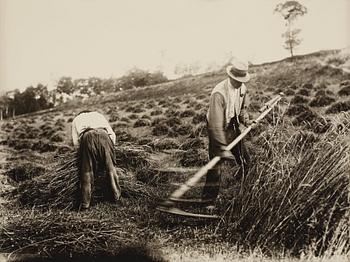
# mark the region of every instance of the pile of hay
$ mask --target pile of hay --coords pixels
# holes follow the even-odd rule
[[[41,213],[25,212],[15,219],[10,221],[5,230],[0,230],[0,244],[2,252],[10,252],[14,255],[19,254],[35,254],[38,256],[65,257],[71,259],[82,255],[86,256],[117,255],[123,248],[140,243],[140,239],[146,243],[148,236],[133,223],[125,217],[113,217],[104,215],[103,212],[99,215],[90,216],[72,212],[49,212]],[[62,259],[61,261],[67,261]]]
[[[16,193],[18,194],[20,203],[26,206],[37,206],[45,208],[55,208],[70,209],[74,207],[77,202],[79,193],[79,184],[77,160],[77,156],[75,152],[70,151],[60,156],[55,159],[56,163],[48,172],[29,181],[22,183],[18,188]],[[148,147],[144,146],[133,146],[128,144],[116,147],[116,153],[117,171],[120,179],[120,183],[122,190],[122,195],[126,197],[147,198],[153,198],[154,196],[150,188],[136,180],[137,172],[150,172],[157,167],[156,163],[151,160],[147,152]],[[104,175],[98,174],[95,178],[93,197],[97,200],[102,197],[108,197],[105,193],[107,188],[107,194],[109,187]]]
[[[319,135],[312,134],[312,137],[291,128],[290,124],[284,124],[281,120],[277,126],[272,126],[262,134],[257,144],[252,167],[242,183],[238,193],[222,211],[224,215],[220,229],[225,238],[249,248],[258,248],[267,252],[284,250],[296,254],[303,252],[313,251],[317,255],[329,251],[336,250],[342,253],[349,252],[350,234],[350,227],[343,222],[349,219],[349,198],[350,180],[349,176],[350,162],[350,126],[346,125],[350,120],[350,114],[343,116],[341,130],[334,124],[325,134]]]

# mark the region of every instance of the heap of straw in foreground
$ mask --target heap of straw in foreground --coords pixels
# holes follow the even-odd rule
[[[281,123],[271,127],[259,137],[254,162],[240,189],[239,194],[233,198],[225,211],[224,223],[220,224],[220,228],[227,239],[238,242],[245,246],[256,247],[266,250],[282,250],[297,254],[313,247],[313,251],[317,254],[321,254],[326,251],[341,249],[340,253],[349,253],[349,225],[342,223],[349,218],[349,168],[350,159],[349,155],[350,129],[350,114],[343,116],[342,121],[338,122],[326,133],[315,139],[314,134],[292,129],[289,123]],[[338,227],[343,227],[340,231]]]
[[[11,221],[5,230],[0,230],[0,247],[2,252],[10,252],[13,254],[34,254],[44,256],[57,256],[74,257],[80,255],[94,255],[117,254],[123,247],[141,244],[140,239],[146,243],[148,236],[133,223],[130,220],[120,216],[114,217],[104,215],[91,217],[73,212],[48,212],[42,213],[22,212],[20,217]]]
[[[75,206],[79,196],[79,184],[77,160],[77,156],[75,152],[69,152],[56,158],[56,164],[54,168],[45,174],[21,184],[17,190],[20,202],[24,205],[31,206],[36,206],[50,208],[55,208],[70,209]],[[118,167],[117,170],[119,176],[123,196],[130,197],[138,197],[153,198],[153,193],[150,187],[136,180],[134,174],[142,170],[142,172],[151,172],[155,166],[155,163],[151,161],[144,147],[138,146],[125,145],[116,147],[116,159]],[[93,196],[96,198],[101,197],[101,193],[108,191],[109,187],[103,175],[97,175],[95,179]]]

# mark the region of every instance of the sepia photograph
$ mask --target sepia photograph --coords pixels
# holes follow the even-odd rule
[[[139,262],[346,262],[350,260],[350,0],[16,0],[0,0],[0,262],[88,261]]]

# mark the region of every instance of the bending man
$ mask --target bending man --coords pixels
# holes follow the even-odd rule
[[[81,200],[80,209],[84,210],[90,208],[91,196],[91,185],[93,180],[94,174],[96,174],[98,164],[102,164],[106,171],[114,200],[118,202],[121,196],[121,191],[117,174],[115,167],[115,146],[116,136],[105,117],[101,114],[95,111],[81,111],[74,119],[72,123],[72,136],[73,144],[79,151],[79,174],[81,190]]]

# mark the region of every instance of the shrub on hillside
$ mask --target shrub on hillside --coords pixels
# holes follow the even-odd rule
[[[344,112],[350,111],[350,100],[346,100],[348,101],[334,103],[334,104],[327,108],[328,109],[324,112],[327,114],[330,114]]]
[[[309,104],[311,107],[320,107],[327,106],[336,101],[335,100],[335,99],[329,96],[325,95],[326,96],[317,96],[313,99],[311,101]]]
[[[158,71],[159,72],[150,73],[150,72],[135,68],[135,69],[131,70],[128,74],[118,79],[117,87],[124,89],[122,90],[130,89],[136,87],[140,87],[144,86],[151,85],[168,81],[166,77],[164,76],[162,72]]]

